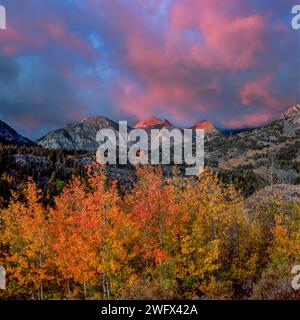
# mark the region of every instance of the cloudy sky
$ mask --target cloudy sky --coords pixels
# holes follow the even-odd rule
[[[37,138],[49,130],[88,116],[103,115],[116,120],[128,120],[132,123],[152,116],[165,117],[179,125],[189,125],[200,119],[210,119],[221,127],[240,127],[260,125],[277,116],[290,105],[300,101],[300,32],[291,28],[291,8],[298,1],[276,0],[118,0],[0,0],[7,10],[7,30],[0,30],[0,118],[31,138]]]

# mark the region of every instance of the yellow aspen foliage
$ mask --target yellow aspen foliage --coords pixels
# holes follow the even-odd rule
[[[256,298],[265,299],[299,299],[300,297],[298,290],[294,290],[291,284],[293,276],[292,271],[293,267],[300,264],[300,208],[299,204],[291,204],[289,208],[285,203],[281,203],[277,202],[277,208],[280,208],[279,213],[275,213],[273,228],[271,229],[272,233],[272,241],[267,250],[268,262],[262,273],[261,278],[257,285],[255,286],[254,295]]]

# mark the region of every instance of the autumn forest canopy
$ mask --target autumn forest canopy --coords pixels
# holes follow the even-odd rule
[[[160,167],[137,168],[138,180],[125,190],[119,190],[117,181],[108,179],[100,165],[89,165],[85,177],[73,176],[59,194],[55,195],[52,203],[42,202],[42,192],[32,179],[13,192],[8,203],[0,210],[0,264],[6,267],[8,280],[7,290],[0,292],[1,299],[235,299],[250,298],[271,299],[300,298],[291,286],[291,267],[299,262],[300,206],[293,203],[282,202],[275,192],[262,201],[247,207],[243,196],[233,185],[222,183],[217,174],[207,169],[198,178],[186,179],[180,176],[165,178]]]

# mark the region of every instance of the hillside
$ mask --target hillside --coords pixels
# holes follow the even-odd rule
[[[34,143],[28,139],[24,137],[18,133],[12,128],[4,122],[0,120],[0,143],[6,144],[10,144],[30,146],[34,145]]]
[[[209,165],[216,170],[221,171],[235,170],[239,168],[252,168],[254,173],[271,183],[279,182],[286,183],[295,183],[299,180],[300,164],[300,105],[295,105],[282,114],[280,118],[263,127],[249,131],[240,133],[234,136],[219,136],[214,139],[208,144],[206,144],[206,158]]]
[[[64,127],[50,132],[41,138],[37,140],[37,144],[48,149],[78,150],[82,150],[91,152],[95,152],[99,145],[96,141],[97,132],[101,129],[106,128],[104,129],[110,128],[117,132],[118,130],[118,124],[102,116],[86,118],[79,122],[72,124],[67,125]]]

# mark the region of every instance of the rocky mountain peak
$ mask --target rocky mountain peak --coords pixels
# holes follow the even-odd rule
[[[207,120],[203,120],[198,122],[193,125],[192,129],[202,129],[208,134],[219,133],[219,130],[215,127],[213,123]]]
[[[98,142],[96,140],[96,135],[100,129],[106,129],[110,128],[116,132],[118,131],[118,124],[111,120],[102,116],[98,116],[94,117],[89,117],[84,119],[79,122],[67,125],[62,128],[52,131],[47,134],[36,142],[45,148],[52,149],[79,150],[89,151],[92,152],[96,151],[99,146]]]
[[[287,110],[287,111],[282,114],[282,118],[286,119],[287,118],[293,117],[299,115],[300,115],[300,104],[296,104],[292,106]]]
[[[166,128],[173,128],[174,126],[166,119],[161,119],[154,117],[151,118],[140,122],[135,125],[134,128],[146,129],[157,128],[155,129]]]
[[[87,125],[93,125],[110,126],[111,124],[115,124],[114,122],[107,118],[102,116],[97,116],[93,117],[88,117],[81,120],[81,123]]]

